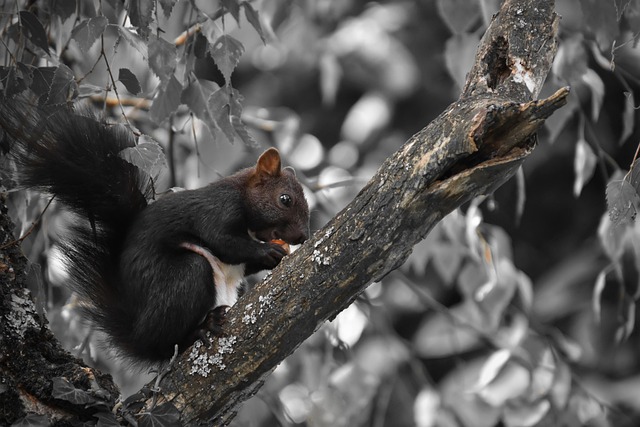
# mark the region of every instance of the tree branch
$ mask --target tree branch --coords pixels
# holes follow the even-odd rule
[[[326,321],[351,304],[371,282],[377,281],[402,264],[417,243],[449,212],[474,197],[492,192],[513,175],[535,146],[535,133],[547,117],[564,104],[569,89],[561,89],[548,99],[535,102],[555,55],[558,20],[552,0],[506,0],[483,37],[461,97],[425,128],[416,134],[388,159],[352,203],[292,255],[287,257],[270,275],[231,309],[226,337],[218,339],[210,350],[198,345],[182,355],[162,383],[158,403],[170,402],[180,411],[182,423],[195,424],[206,419],[213,425],[228,424],[238,406],[257,391],[273,369]]]

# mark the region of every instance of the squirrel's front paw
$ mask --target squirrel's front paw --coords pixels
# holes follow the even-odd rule
[[[280,245],[276,243],[269,242],[264,244],[265,246],[261,258],[261,262],[266,269],[272,269],[277,266],[284,256],[287,255],[287,251]]]
[[[230,307],[226,305],[222,305],[210,310],[203,321],[192,334],[193,339],[192,343],[199,339],[206,345],[210,347],[211,346],[211,342],[207,334],[209,331],[213,337],[219,337],[224,336],[223,327],[227,320],[226,318],[226,314]]]

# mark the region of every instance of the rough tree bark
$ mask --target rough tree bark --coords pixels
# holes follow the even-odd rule
[[[564,104],[569,89],[561,89],[546,100],[536,100],[556,52],[558,21],[553,0],[506,0],[482,39],[461,96],[430,124],[410,139],[382,165],[377,173],[349,206],[313,236],[231,309],[225,337],[218,339],[210,349],[197,345],[177,358],[155,393],[141,393],[130,414],[148,412],[153,406],[166,408],[185,425],[224,425],[229,423],[239,405],[259,389],[265,377],[325,321],[333,318],[353,301],[371,282],[379,280],[403,263],[415,245],[449,212],[476,196],[490,193],[512,176],[535,147],[536,132],[547,117]],[[114,396],[111,382],[64,354],[51,357],[51,344],[26,346],[25,341],[31,335],[38,342],[52,340],[47,330],[31,319],[36,314],[17,282],[15,272],[8,269],[15,254],[3,251],[0,266],[2,278],[2,353],[0,357],[0,400],[9,399],[7,390],[12,387],[11,397],[36,413],[56,413],[56,418],[73,415],[84,416],[92,410],[51,397],[51,378],[63,375],[79,389],[107,390]],[[17,357],[24,357],[28,371],[44,364],[49,370],[38,371],[39,381],[16,365]],[[25,317],[8,332],[6,320],[16,312]]]

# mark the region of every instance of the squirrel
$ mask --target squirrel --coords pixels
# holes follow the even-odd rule
[[[282,167],[279,153],[274,147],[265,151],[254,165],[198,189],[170,193],[148,203],[154,192],[152,178],[121,157],[121,150],[136,146],[133,135],[122,127],[99,121],[86,112],[79,113],[70,108],[49,109],[0,97],[0,128],[4,130],[4,144],[16,165],[16,179],[19,186],[47,192],[81,218],[62,239],[61,248],[70,276],[70,287],[81,297],[81,314],[107,335],[107,341],[115,347],[118,354],[135,363],[163,362],[174,354],[175,344],[182,351],[211,331],[214,336],[221,334],[227,308],[235,303],[246,275],[275,267],[288,252],[281,243],[300,244],[309,237],[309,211],[302,187],[291,167]]]

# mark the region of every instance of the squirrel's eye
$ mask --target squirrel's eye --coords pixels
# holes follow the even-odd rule
[[[279,198],[279,199],[283,206],[290,207],[292,203],[292,199],[290,195],[286,194],[281,194]]]

